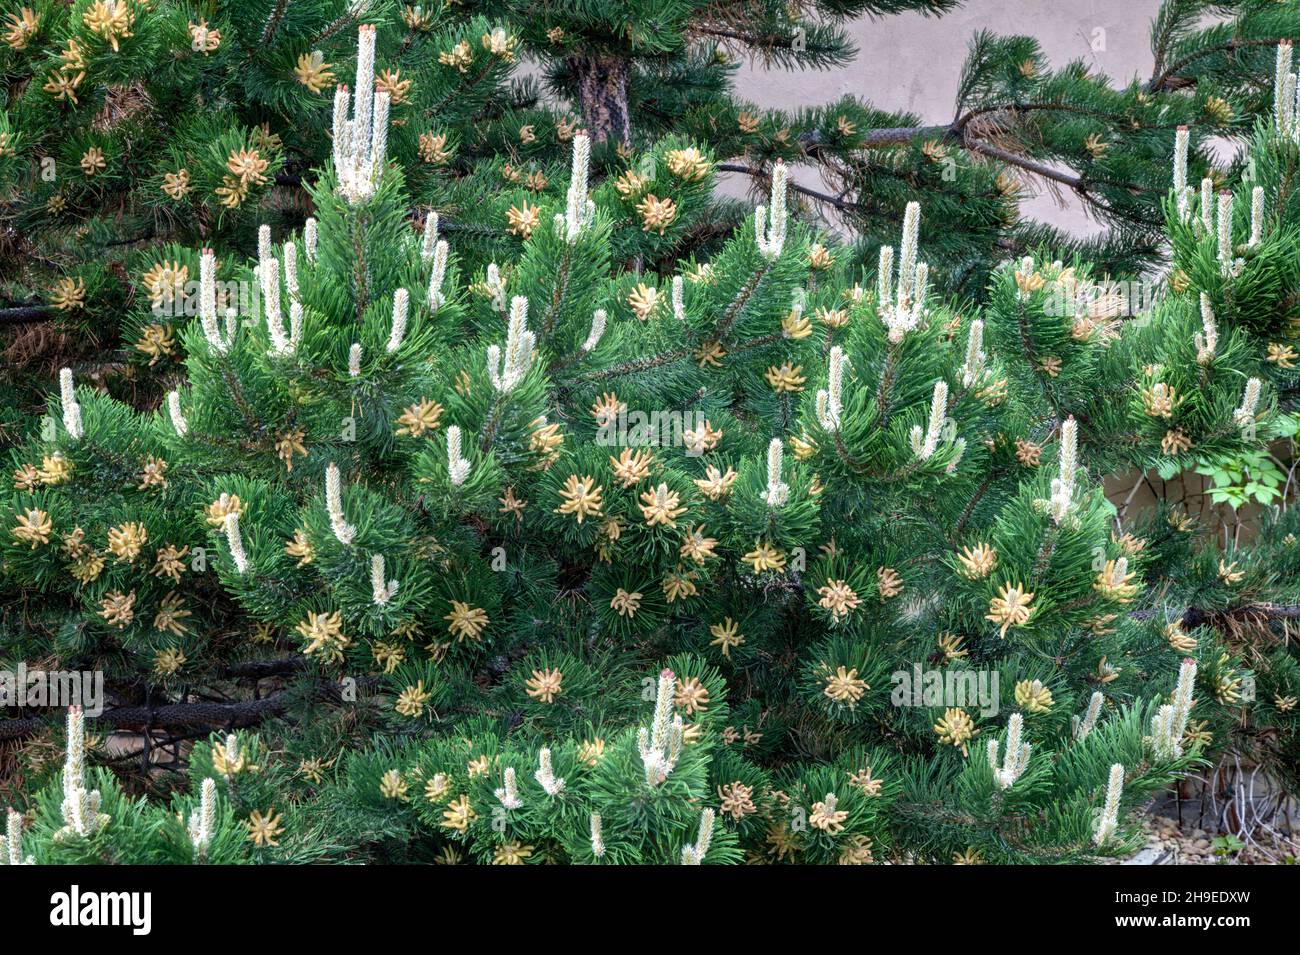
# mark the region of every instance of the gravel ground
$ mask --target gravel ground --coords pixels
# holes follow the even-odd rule
[[[1176,818],[1156,815],[1149,818],[1143,825],[1148,837],[1148,846],[1130,858],[1116,863],[1126,865],[1202,865],[1225,864],[1294,864],[1300,860],[1300,840],[1295,833],[1286,830],[1276,831],[1257,830],[1247,845],[1234,849],[1217,840],[1220,834],[1189,825],[1180,825]]]

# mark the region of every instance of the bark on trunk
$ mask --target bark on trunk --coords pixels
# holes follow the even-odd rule
[[[579,95],[584,122],[592,139],[597,142],[614,141],[630,147],[631,135],[627,88],[628,84],[628,61],[618,57],[586,57],[572,60],[571,65],[578,79]]]
[[[17,326],[50,320],[56,316],[52,309],[42,305],[34,305],[32,306],[19,306],[7,308],[0,308],[0,326],[7,325]]]
[[[283,690],[259,700],[231,703],[174,703],[155,707],[139,706],[125,706],[106,709],[100,716],[91,718],[97,725],[139,731],[149,729],[228,729],[254,726],[266,719],[283,713],[288,708],[289,698]],[[19,739],[33,734],[50,724],[39,716],[0,721],[0,740]]]

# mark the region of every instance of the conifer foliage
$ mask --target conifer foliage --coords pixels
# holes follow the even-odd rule
[[[142,411],[63,375],[41,426],[15,451],[0,510],[3,581],[17,608],[4,624],[5,656],[104,672],[110,699],[99,725],[168,733],[167,746],[191,745],[169,800],[130,792],[96,761],[82,711],[68,712],[63,761],[29,762],[22,803],[8,817],[8,862],[474,861],[483,863],[990,862],[1094,861],[1138,846],[1137,810],[1180,776],[1238,746],[1284,768],[1295,751],[1300,669],[1282,631],[1300,579],[1295,512],[1273,514],[1253,549],[1204,540],[1179,508],[1129,519],[1105,498],[1102,477],[1127,468],[1184,470],[1212,456],[1247,453],[1293,434],[1300,218],[1292,188],[1300,159],[1291,45],[1275,50],[1276,110],[1256,126],[1239,182],[1190,181],[1187,129],[1163,135],[1169,278],[1152,310],[1132,318],[1087,262],[1029,253],[992,269],[981,307],[949,300],[926,255],[934,231],[923,200],[906,204],[899,234],[868,267],[794,215],[786,165],[774,163],[764,201],[709,254],[674,255],[662,271],[644,267],[685,217],[705,210],[719,162],[707,147],[669,137],[618,176],[592,176],[592,132],[574,131],[561,183],[537,195],[509,247],[462,243],[431,213],[411,228],[418,164],[401,153],[395,89],[375,77],[375,29],[361,25],[354,85],[335,92],[329,155],[306,186],[312,212],[300,228],[262,227],[253,257],[195,249],[199,314],[177,330],[184,376],[156,409]],[[48,731],[39,718],[0,722],[9,739]],[[252,290],[251,305],[221,299],[218,278]]]

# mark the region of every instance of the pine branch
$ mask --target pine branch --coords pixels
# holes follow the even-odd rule
[[[1145,85],[1146,92],[1167,91],[1194,84],[1194,81],[1187,81],[1178,76],[1179,72],[1198,60],[1217,53],[1226,53],[1245,48],[1276,46],[1281,38],[1251,39],[1234,38],[1222,44],[1206,47],[1188,55],[1162,70]]]
[[[1017,154],[979,139],[969,133],[968,124],[980,111],[972,111],[948,126],[932,125],[909,127],[888,127],[867,131],[858,142],[858,148],[867,149],[904,145],[919,137],[927,137],[954,142],[963,148],[1069,187],[1077,192],[1082,199],[1106,212],[1114,211],[1087,189],[1087,180],[1077,173],[1061,170],[1028,157]],[[790,181],[788,186],[792,190],[843,212],[861,211],[864,206],[843,197],[831,195]],[[767,175],[763,170],[742,163],[719,163],[718,171],[742,173],[757,179],[765,179]],[[1053,108],[1046,104],[1022,104],[1015,108],[1020,110]],[[1136,184],[1113,184],[1121,188],[1137,188]],[[810,158],[815,158],[816,146],[809,150]]]
[[[1185,629],[1191,629],[1203,625],[1217,626],[1224,623],[1275,620],[1285,620],[1300,619],[1300,605],[1291,605],[1268,603],[1253,603],[1221,610],[1215,610],[1192,607],[1184,608],[1178,620]],[[1129,616],[1134,619],[1143,620],[1150,619],[1162,611],[1156,608],[1132,611]]]
[[[862,208],[859,204],[806,187],[792,181],[787,181],[788,188],[796,192],[832,206],[841,211],[850,211]],[[747,164],[731,163],[719,163],[716,168],[721,172],[730,172],[741,173],[761,181],[767,179],[768,175],[763,171]]]
[[[278,0],[276,6],[266,24],[262,34],[259,46],[264,47],[269,44],[279,25],[289,4],[289,0]]]
[[[87,717],[104,726],[141,732],[149,730],[212,730],[251,727],[283,714],[294,704],[303,702],[305,698],[300,688],[280,690],[259,699],[228,703],[212,701],[110,707],[96,717]],[[293,658],[278,660],[250,661],[229,666],[222,672],[226,677],[259,678],[290,674],[304,669],[305,661]],[[0,721],[0,741],[24,738],[34,734],[49,725],[48,720],[39,716]],[[338,701],[340,692],[339,684],[320,679],[308,688],[311,700]]]
[[[228,704],[208,702],[170,704],[154,707],[140,705],[109,708],[93,720],[100,725],[129,730],[196,728],[239,728],[253,726],[284,712],[290,702],[289,694],[282,691],[261,699]],[[24,738],[34,734],[49,725],[47,720],[40,717],[26,717],[0,722],[0,741]]]
[[[10,325],[15,326],[51,320],[56,317],[56,313],[47,306],[39,305],[27,305],[0,309],[0,326]]]

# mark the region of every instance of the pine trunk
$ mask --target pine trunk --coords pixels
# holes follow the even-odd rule
[[[612,140],[625,146],[630,146],[631,133],[627,92],[628,82],[628,61],[622,58],[606,56],[578,58],[572,61],[572,67],[578,79],[579,95],[584,122],[592,139],[597,142]]]

